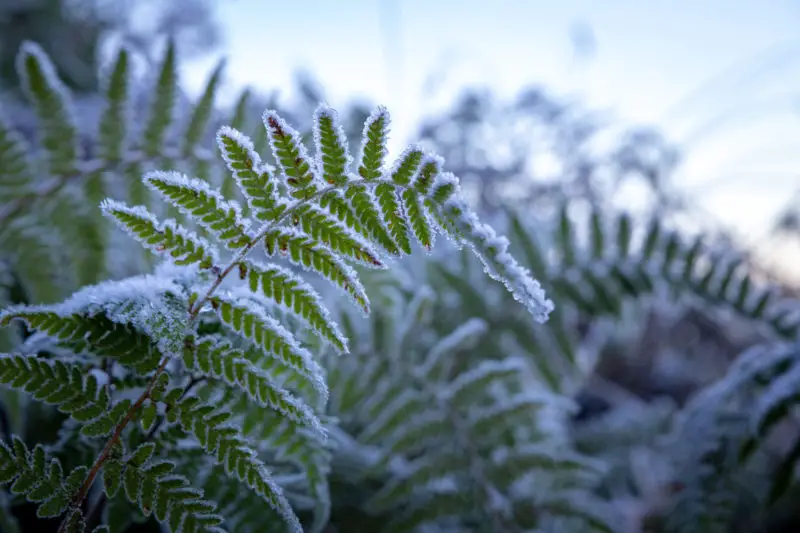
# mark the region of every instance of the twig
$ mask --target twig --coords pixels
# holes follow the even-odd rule
[[[72,506],[78,507],[86,496],[101,468],[104,463],[108,458],[113,447],[118,441],[124,429],[144,402],[150,395],[158,377],[164,370],[170,360],[170,357],[165,357],[160,364],[146,389],[128,411],[123,419],[116,427],[111,437],[107,442],[100,455],[91,468],[84,482],[72,500]],[[64,519],[58,529],[58,533],[64,533],[67,522]]]
[[[87,529],[91,530],[95,522],[100,518],[99,516],[106,502],[106,496],[104,492],[99,495],[96,501],[87,513],[86,518]],[[193,387],[207,379],[203,376],[199,377],[192,377],[179,397],[179,400],[189,393]],[[163,424],[164,418],[160,418],[153,426],[144,438],[144,443],[153,438],[160,427]],[[166,411],[170,410],[171,405],[167,405]]]

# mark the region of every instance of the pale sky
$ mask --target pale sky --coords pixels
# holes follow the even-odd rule
[[[624,122],[655,124],[685,152],[674,183],[691,194],[698,206],[737,230],[747,242],[761,244],[773,214],[800,186],[800,0],[747,1],[743,0],[482,0],[297,0],[293,2],[221,0],[218,9],[225,35],[221,53],[228,57],[228,88],[251,87],[262,92],[292,88],[293,74],[299,66],[313,73],[328,95],[328,104],[342,108],[349,99],[358,98],[386,105],[393,115],[395,148],[410,142],[411,126],[428,111],[441,109],[462,86],[477,84],[509,96],[528,84],[541,85],[559,95],[577,97],[589,108],[610,111]],[[595,46],[590,58],[577,58],[571,36],[576,25],[590,28]],[[184,80],[197,91],[217,57],[184,66]],[[439,98],[426,97],[422,89],[433,72],[447,62],[452,63]]]

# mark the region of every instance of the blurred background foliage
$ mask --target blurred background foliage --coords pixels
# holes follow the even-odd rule
[[[470,199],[479,213],[507,229],[517,250],[527,253],[526,233],[514,230],[514,222],[526,229],[557,226],[561,206],[568,202],[567,219],[581,220],[592,209],[633,211],[635,227],[654,216],[688,236],[701,232],[711,236],[712,244],[741,259],[758,281],[773,283],[780,295],[797,296],[798,288],[759,260],[705,213],[699,213],[672,179],[681,161],[681,150],[656,128],[645,124],[618,128],[611,115],[583,107],[581,102],[532,85],[509,99],[477,87],[465,87],[443,112],[422,118],[411,137],[445,157],[448,169],[462,179]],[[697,390],[720,378],[738,353],[766,338],[759,328],[714,306],[680,298],[667,301],[663,293],[657,293],[621,310],[620,317],[609,330],[594,311],[583,309],[574,316],[556,316],[552,336],[539,344],[550,349],[574,349],[583,353],[580,373],[571,375],[568,369],[552,369],[562,393],[577,398],[581,409],[570,420],[571,439],[580,451],[608,461],[612,466],[601,488],[630,519],[627,531],[662,531],[654,523],[674,485],[658,450],[680,409]],[[132,49],[138,70],[145,78],[159,59],[165,37],[174,38],[182,62],[225,47],[221,29],[211,0],[136,1],[90,0],[0,0],[0,85],[3,106],[17,130],[31,132],[30,113],[19,97],[16,56],[22,41],[33,40],[44,48],[81,108],[92,114],[100,90],[103,54],[111,47],[123,43]],[[398,282],[405,299],[413,297],[413,288],[426,283],[435,289],[437,309],[428,325],[430,332],[447,332],[474,316],[486,320],[493,334],[470,350],[478,358],[509,344],[505,334],[519,335],[518,312],[507,298],[485,303],[469,291],[486,290],[469,271],[450,251],[404,264],[406,278]],[[310,72],[297,71],[295,86],[270,93],[270,87],[252,87],[244,106],[250,110],[243,116],[258,117],[265,107],[275,107],[307,135],[312,111],[327,95]],[[797,488],[768,516],[748,516],[746,505],[739,508],[742,520],[731,519],[730,531],[790,532],[800,530],[800,509]],[[795,199],[775,209],[774,234],[800,239],[800,203]],[[353,147],[372,102],[356,101],[340,112]],[[590,27],[582,22],[571,30],[577,53],[589,58],[595,45]],[[619,190],[632,181],[644,191],[638,205],[620,205]],[[555,243],[539,242],[546,263],[559,266],[552,256]],[[572,328],[565,345],[556,335],[561,327]],[[516,343],[538,343],[523,332]],[[577,240],[587,241],[578,223]],[[534,354],[546,362],[547,349]],[[785,439],[797,437],[789,428]],[[249,129],[258,131],[253,117]],[[264,53],[280,53],[279,47]],[[545,275],[534,267],[536,277]]]

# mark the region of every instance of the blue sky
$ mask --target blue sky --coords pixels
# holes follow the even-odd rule
[[[770,217],[800,185],[800,0],[741,1],[705,0],[565,0],[560,2],[539,0],[297,0],[293,2],[219,0],[218,14],[222,20],[229,89],[247,85],[265,92],[292,86],[293,73],[300,66],[312,72],[327,91],[329,103],[340,107],[353,97],[387,105],[394,116],[395,148],[410,141],[411,127],[422,114],[439,109],[465,84],[479,84],[510,96],[527,84],[540,84],[561,95],[577,97],[590,107],[610,111],[622,121],[655,124],[684,149],[684,160],[674,181],[692,195],[696,204],[739,232],[749,242],[763,246]],[[216,58],[186,64],[184,76],[190,87],[199,88]],[[594,50],[588,57],[576,55],[572,37],[576,27],[590,27]],[[422,91],[434,71],[448,61],[452,66],[434,99]]]

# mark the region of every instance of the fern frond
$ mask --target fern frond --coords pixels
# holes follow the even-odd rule
[[[418,242],[428,251],[433,247],[434,241],[434,235],[431,229],[431,223],[428,218],[426,211],[421,202],[413,190],[405,189],[402,194],[403,203],[409,220],[411,228]]]
[[[11,484],[10,489],[11,493],[25,496],[30,501],[38,504],[37,516],[44,518],[61,516],[70,506],[70,498],[84,480],[88,469],[82,466],[72,470],[65,478],[61,462],[57,459],[48,457],[43,446],[37,445],[31,451],[19,437],[13,436],[10,446],[4,442],[0,442],[0,484]],[[78,509],[71,509],[69,521],[74,523],[73,527],[81,524],[82,518]],[[71,531],[83,531],[83,529],[67,529]]]
[[[520,265],[509,252],[509,241],[504,237],[498,236],[493,228],[481,222],[458,195],[458,188],[449,174],[440,174],[435,180],[428,196],[430,208],[438,212],[437,221],[441,221],[442,229],[459,241],[470,246],[473,252],[482,262],[489,277],[504,284],[515,300],[524,305],[537,321],[544,322],[555,306],[547,297],[539,282],[530,277],[529,271]],[[449,192],[451,196],[446,196],[444,192]]]
[[[775,377],[770,381],[768,389],[760,396],[755,409],[755,426],[758,437],[763,438],[777,423],[786,418],[794,407],[800,403],[800,361],[785,372]]]
[[[114,323],[103,316],[89,317],[78,313],[63,315],[51,310],[19,309],[9,308],[0,315],[0,325],[7,326],[13,318],[24,321],[29,328],[43,332],[58,339],[77,352],[87,351],[101,357],[112,357],[122,364],[131,366],[139,371],[145,372],[156,367],[161,357],[159,352],[151,348],[151,339]]]
[[[207,452],[215,457],[218,464],[224,466],[226,474],[239,480],[248,486],[283,517],[292,530],[301,533],[303,529],[291,506],[286,498],[282,489],[275,481],[264,463],[258,458],[256,453],[246,442],[236,427],[225,423],[231,416],[230,412],[216,410],[211,406],[201,403],[197,397],[188,397],[173,405],[178,420],[184,430],[195,437]]]
[[[347,353],[347,340],[322,304],[319,296],[315,290],[292,272],[276,265],[262,265],[247,261],[242,263],[242,274],[248,281],[250,290],[254,292],[261,291],[267,298],[288,309],[306,321],[320,337],[328,341],[338,350]]]
[[[0,313],[0,326],[7,326],[13,318],[25,322],[29,328],[43,332],[57,339],[63,345],[78,353],[86,352],[101,357],[109,357],[142,373],[153,370],[164,355],[182,353],[187,304],[182,300],[180,288],[171,282],[151,276],[142,276],[118,282],[109,282],[84,288],[63,303],[49,306],[13,306]]]
[[[106,494],[112,499],[120,488],[124,488],[124,493],[128,501],[138,507],[146,517],[153,515],[161,524],[168,524],[172,531],[182,531],[218,533],[223,531],[219,526],[224,519],[216,513],[216,505],[204,499],[202,491],[192,487],[186,478],[175,473],[175,464],[169,461],[161,460],[153,457],[154,443],[145,443],[138,447],[125,457],[106,462],[104,469],[104,486]]]
[[[24,221],[14,220],[0,231],[0,245],[8,262],[30,301],[37,302],[54,302],[64,297],[64,287],[69,283],[70,277],[61,264],[62,258],[57,252],[59,242],[56,236],[36,226],[31,226]]]
[[[205,88],[201,97],[195,106],[183,137],[183,141],[182,150],[184,157],[190,157],[199,142],[206,129],[212,113],[217,90],[221,79],[222,73],[225,67],[225,61],[221,60],[217,65],[212,72],[206,84]]]
[[[232,174],[244,196],[253,215],[257,220],[268,221],[274,220],[286,209],[286,203],[281,201],[277,194],[277,184],[268,167],[262,163],[260,158],[249,139],[233,128],[222,127],[217,134],[217,142],[227,167]]]
[[[401,210],[399,195],[400,190],[410,185],[411,180],[416,173],[422,161],[424,154],[422,150],[415,146],[411,146],[401,154],[390,174],[391,183],[387,181],[377,185],[375,192],[382,214],[393,240],[406,255],[411,253],[410,243],[408,237],[408,226],[404,214]]]
[[[77,127],[72,112],[72,104],[66,88],[57,76],[55,70],[48,57],[39,46],[31,42],[24,42],[17,60],[17,66],[24,89],[36,112],[41,125],[41,142],[47,153],[47,161],[49,169],[53,174],[65,176],[75,173],[79,155]]]
[[[121,408],[116,406],[112,408],[107,388],[100,386],[94,374],[87,374],[85,365],[64,362],[59,360],[49,361],[32,356],[1,354],[0,359],[0,382],[16,389],[24,390],[38,400],[57,407],[59,411],[69,415],[76,421],[86,424],[81,427],[81,434],[88,436],[98,436],[107,435],[118,421]]]
[[[367,505],[373,512],[384,512],[389,509],[402,506],[404,502],[409,500],[420,487],[425,487],[437,480],[469,470],[470,459],[462,454],[447,454],[434,456],[426,455],[419,458],[407,465],[402,474],[391,479],[378,493],[373,496]]]
[[[346,137],[339,123],[336,112],[328,106],[320,105],[315,112],[313,119],[313,133],[317,156],[316,166],[323,180],[329,185],[342,186],[348,181],[347,176],[351,159],[348,150]]]
[[[267,233],[264,237],[264,245],[268,256],[274,256],[277,252],[293,263],[326,278],[342,289],[367,313],[369,312],[369,301],[364,288],[354,271],[335,256],[327,249],[319,245],[310,237],[295,230],[283,228],[278,228]]]
[[[308,198],[317,191],[316,179],[311,161],[297,131],[292,128],[274,110],[267,110],[262,117],[273,153],[284,176],[293,198]]]
[[[358,169],[358,174],[365,180],[374,180],[381,177],[383,169],[384,161],[387,151],[386,145],[388,140],[388,135],[390,124],[389,114],[385,107],[379,106],[374,110],[365,123],[362,136],[363,141],[360,162]]]
[[[105,88],[106,107],[100,120],[98,132],[100,155],[105,161],[117,162],[122,161],[126,142],[128,112],[127,106],[128,102],[128,51],[122,46],[118,53]]]
[[[99,206],[104,214],[113,220],[123,230],[156,254],[168,253],[178,265],[198,264],[199,268],[208,269],[214,266],[218,260],[217,250],[209,243],[192,232],[187,230],[173,221],[159,222],[154,215],[141,206],[129,207],[123,203],[108,199]]]
[[[364,184],[356,182],[348,186],[345,193],[345,197],[352,207],[352,212],[360,224],[353,228],[366,238],[375,241],[383,250],[392,255],[399,256],[401,252],[389,233],[383,222],[373,194]]]
[[[410,242],[408,236],[408,226],[402,212],[397,189],[392,183],[380,183],[375,190],[375,195],[390,234],[393,240],[398,246],[401,251],[406,254],[411,254]]]
[[[326,212],[313,205],[303,205],[293,209],[294,225],[313,238],[339,254],[369,267],[386,268],[374,250],[346,228],[341,225]]]
[[[184,362],[186,367],[207,376],[223,380],[227,384],[238,388],[246,393],[248,397],[262,407],[268,407],[292,420],[301,426],[310,428],[321,435],[327,435],[316,415],[304,404],[274,383],[268,374],[260,370],[244,357],[243,352],[234,348],[228,342],[221,342],[211,337],[206,337],[198,340],[195,346],[184,350]]]
[[[31,163],[28,156],[30,148],[21,135],[11,127],[4,115],[0,112],[0,164],[3,169],[3,178],[0,184],[0,194],[7,200],[30,193],[31,188],[34,184]]]
[[[247,222],[242,218],[240,206],[234,201],[227,201],[218,193],[212,190],[206,182],[196,179],[191,179],[177,172],[152,172],[145,175],[144,180],[148,186],[181,211],[195,220],[225,244],[227,248],[234,250],[248,246],[251,242],[251,238],[247,233]]]
[[[460,374],[450,382],[447,388],[441,391],[440,395],[450,403],[457,406],[473,400],[482,391],[486,390],[493,381],[509,379],[516,379],[525,367],[523,361],[516,357],[511,357],[501,361],[489,360],[483,362],[475,367]]]
[[[291,334],[273,318],[266,315],[263,310],[254,305],[244,301],[238,303],[226,298],[215,296],[210,300],[220,319],[234,331],[263,349],[268,356],[276,358],[280,363],[294,370],[308,379],[319,393],[326,397],[328,393],[326,385],[319,368],[308,351],[300,346]]]

